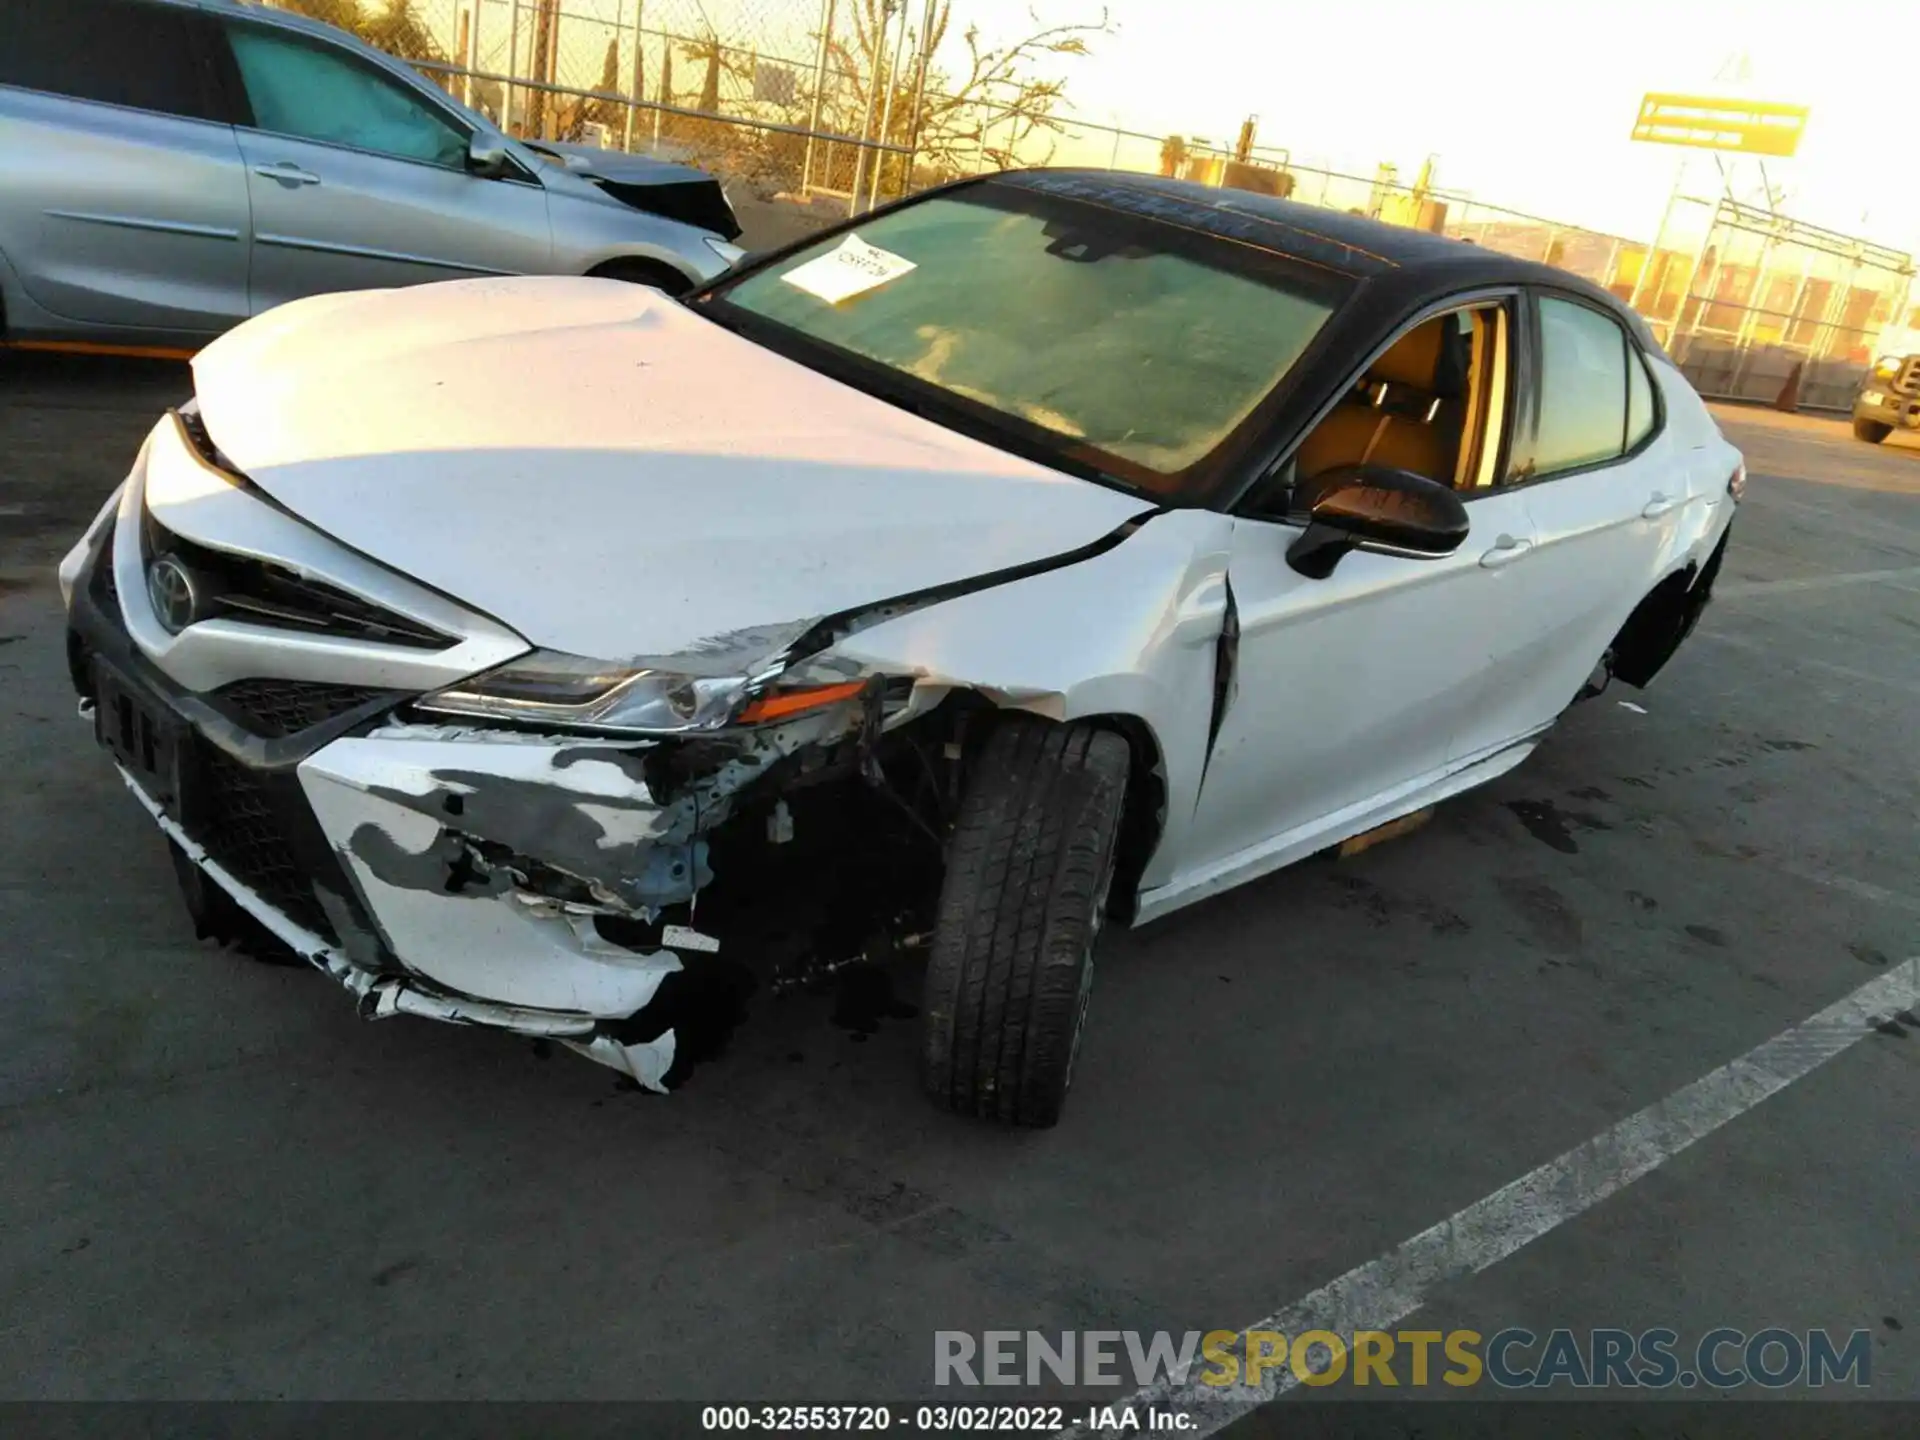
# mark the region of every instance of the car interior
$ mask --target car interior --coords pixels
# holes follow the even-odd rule
[[[1429,319],[1404,334],[1380,355],[1295,450],[1292,460],[1279,472],[1264,504],[1257,498],[1253,511],[1274,518],[1304,519],[1325,487],[1320,481],[1354,465],[1371,465],[1410,471],[1457,490],[1470,490],[1492,483],[1497,456],[1483,439],[1499,432],[1505,350],[1504,309],[1493,305],[1454,311]]]

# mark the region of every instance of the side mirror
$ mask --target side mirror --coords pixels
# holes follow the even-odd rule
[[[1325,578],[1345,554],[1361,545],[1412,558],[1437,558],[1454,552],[1466,538],[1471,524],[1463,503],[1452,489],[1415,472],[1375,466],[1346,466],[1317,479],[1320,493],[1311,508],[1308,526],[1288,549],[1287,560],[1294,570],[1310,578]]]
[[[476,131],[470,140],[465,164],[470,173],[489,179],[498,178],[507,172],[510,158],[504,142],[500,136],[483,131]]]

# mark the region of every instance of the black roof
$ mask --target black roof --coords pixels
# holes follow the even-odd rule
[[[990,178],[1000,183],[1085,201],[1259,247],[1363,279],[1382,281],[1403,300],[1484,284],[1545,284],[1579,294],[1615,313],[1650,348],[1657,348],[1641,317],[1606,290],[1566,270],[1518,258],[1425,231],[1251,192],[1132,172],[1076,169],[1036,169],[1004,172]]]

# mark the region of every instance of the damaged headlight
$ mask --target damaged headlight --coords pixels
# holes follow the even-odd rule
[[[630,668],[553,651],[538,651],[421,699],[416,706],[425,711],[565,729],[660,734],[714,730],[730,724],[762,723],[853,699],[865,688],[865,681],[776,689],[750,695],[748,676],[698,677],[662,670]]]

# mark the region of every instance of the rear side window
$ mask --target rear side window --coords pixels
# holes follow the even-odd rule
[[[1540,407],[1532,473],[1542,476],[1618,458],[1623,453],[1628,427],[1628,354],[1625,333],[1618,324],[1597,310],[1573,302],[1541,297],[1539,304],[1541,343]]]
[[[0,83],[76,98],[196,119],[219,119],[211,98],[213,87],[205,53],[195,42],[200,21],[195,13],[180,7],[129,0],[0,0]]]
[[[254,126],[260,130],[454,168],[463,167],[469,137],[399,81],[332,48],[269,30],[234,24],[227,29],[232,50],[253,115]]]

